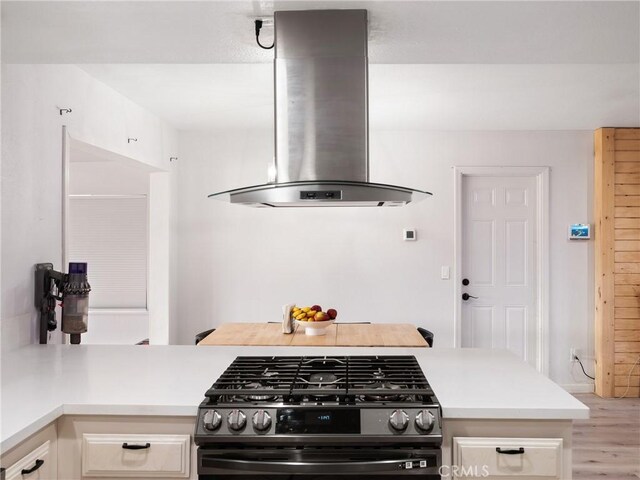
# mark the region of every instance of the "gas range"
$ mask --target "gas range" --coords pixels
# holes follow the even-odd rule
[[[305,472],[308,476],[350,471],[355,464],[370,465],[375,471],[368,471],[368,477],[384,475],[386,465],[392,474],[420,472],[424,475],[439,465],[442,439],[440,405],[414,356],[288,356],[284,357],[237,357],[205,394],[206,399],[199,406],[194,440],[199,447],[199,473],[202,480],[208,472],[217,478],[236,478],[222,467],[254,465],[254,470],[278,464],[286,471],[275,470],[288,478],[306,478],[304,470],[314,463],[300,459],[322,459],[317,471]],[[339,463],[338,471],[329,468],[330,460],[344,455],[352,460]],[[268,450],[281,459],[279,463],[264,453]],[[300,467],[292,472],[292,457]],[[359,459],[354,463],[355,448]]]
[[[419,437],[440,442],[441,434],[439,403],[414,356],[364,356],[310,357],[238,357],[205,394],[206,400],[200,404],[195,442],[205,442],[225,437],[224,441],[246,441],[251,437],[263,439],[274,436],[286,441],[289,435],[302,436],[308,440],[320,442],[328,435],[336,442],[336,436],[357,435],[362,441],[369,437],[376,441],[385,436],[397,438]]]
[[[407,438],[411,436],[428,437],[438,441],[441,433],[439,403],[414,356],[367,356],[311,357],[238,357],[205,394],[206,400],[200,404],[196,441],[222,437],[240,438],[291,435],[302,435],[306,438],[320,440],[326,435],[390,436]]]

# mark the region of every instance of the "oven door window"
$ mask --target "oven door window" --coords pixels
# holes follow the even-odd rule
[[[239,449],[198,449],[198,466],[199,480],[230,480],[257,479],[272,480],[297,479],[304,480],[320,479],[327,480],[330,476],[333,480],[348,479],[366,479],[370,480],[387,479],[408,476],[418,476],[424,480],[439,480],[440,450],[434,448],[368,449],[330,448]]]

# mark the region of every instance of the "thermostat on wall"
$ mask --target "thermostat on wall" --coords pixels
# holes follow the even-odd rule
[[[573,224],[569,226],[568,236],[569,240],[581,240],[590,239],[590,224]]]
[[[413,241],[417,240],[417,231],[414,229],[404,229],[403,232],[403,239],[406,241]]]

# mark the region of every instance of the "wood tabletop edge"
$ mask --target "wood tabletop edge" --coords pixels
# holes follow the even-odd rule
[[[367,324],[361,323],[337,322],[328,328],[327,335],[319,336],[306,336],[304,327],[294,324],[294,332],[287,334],[282,332],[282,325],[278,323],[252,323],[226,323],[219,326],[198,344],[204,346],[313,346],[362,347],[428,347],[427,343],[417,330],[417,326],[407,323],[377,323]]]

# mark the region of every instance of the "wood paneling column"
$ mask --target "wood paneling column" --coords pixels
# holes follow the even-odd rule
[[[603,128],[595,132],[594,207],[595,221],[595,289],[595,309],[596,393],[604,398],[621,395],[626,391],[629,371],[640,355],[640,129],[625,129]],[[640,392],[640,368],[636,367],[631,377],[631,385],[626,396],[638,396]]]

